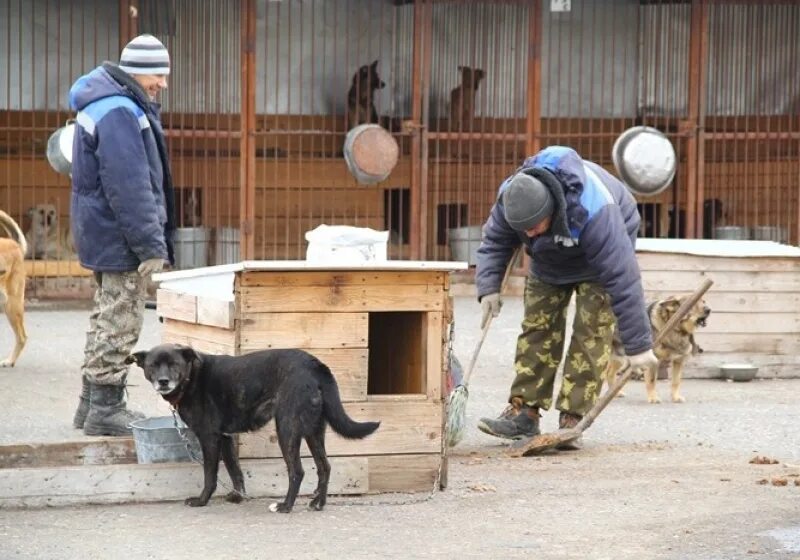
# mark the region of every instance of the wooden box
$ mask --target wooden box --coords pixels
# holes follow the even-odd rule
[[[637,243],[637,256],[642,275],[646,299],[650,301],[672,295],[687,294],[698,288],[706,276],[714,281],[705,298],[712,311],[705,328],[699,328],[695,339],[704,352],[693,357],[687,363],[687,373],[693,377],[719,377],[719,365],[726,363],[749,363],[759,366],[758,377],[789,376],[800,364],[800,248],[767,241],[640,239]]]
[[[163,341],[187,344],[203,352],[237,355],[261,349],[301,348],[315,355],[329,366],[337,379],[345,408],[353,419],[381,421],[379,430],[364,440],[346,440],[328,429],[326,444],[328,456],[366,470],[361,483],[363,492],[393,492],[431,490],[438,473],[445,481],[447,465],[443,464],[444,392],[447,369],[447,340],[452,314],[448,272],[466,267],[466,263],[395,261],[358,267],[313,266],[303,261],[252,261],[158,275],[157,309],[164,322]],[[275,461],[281,457],[272,421],[261,431],[239,435],[239,454],[242,459]],[[330,486],[332,495],[344,491]],[[304,442],[302,456],[310,456]]]

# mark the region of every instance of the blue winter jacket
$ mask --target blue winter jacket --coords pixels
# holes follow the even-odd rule
[[[544,282],[557,285],[566,285],[581,282],[593,282],[601,284],[610,296],[612,308],[618,321],[618,329],[627,354],[632,355],[652,348],[651,328],[647,317],[635,248],[640,219],[635,200],[623,184],[596,164],[582,160],[575,151],[566,147],[552,146],[525,160],[520,169],[535,175],[551,186],[551,192],[560,187],[565,195],[557,202],[554,223],[564,224],[561,230],[552,226],[548,232],[532,239],[512,229],[505,219],[501,195],[510,178],[500,186],[498,197],[483,228],[482,241],[478,251],[476,278],[478,297],[499,291],[503,274],[514,248],[522,242],[531,258],[531,275]]]
[[[77,111],[75,137],[73,142],[71,224],[80,262],[86,268],[101,272],[119,272],[136,270],[141,261],[159,257],[174,263],[172,242],[174,227],[174,197],[163,130],[159,118],[159,106],[152,102],[134,79],[112,63],[106,63],[80,78],[73,84],[69,95],[70,107]]]

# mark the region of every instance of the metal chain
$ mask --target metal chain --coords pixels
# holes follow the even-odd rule
[[[170,406],[173,418],[173,422],[178,434],[185,446],[188,454],[191,460],[192,461],[200,465],[204,464],[202,460],[196,456],[191,447],[191,443],[185,433],[188,428],[182,428],[178,423],[178,415],[174,406]],[[235,493],[244,499],[248,499],[247,495],[242,493],[234,488],[231,488],[223,482],[217,476],[217,483],[229,492]],[[230,435],[225,434],[225,437],[230,437]]]

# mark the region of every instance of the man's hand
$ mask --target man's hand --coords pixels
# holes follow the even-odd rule
[[[157,258],[147,259],[139,264],[138,271],[141,276],[148,276],[154,273],[162,271],[164,264],[163,258],[159,257]]]
[[[637,354],[628,357],[630,367],[634,370],[644,371],[648,369],[653,370],[658,364],[658,359],[651,348],[647,351]]]
[[[489,321],[489,317],[496,317],[499,315],[502,305],[500,293],[485,294],[481,299],[482,316],[481,325],[482,330]]]

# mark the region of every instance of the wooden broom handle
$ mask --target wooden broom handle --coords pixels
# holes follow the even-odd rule
[[[493,319],[493,316],[490,315],[482,330],[480,338],[471,356],[463,381],[463,385],[467,385],[477,361],[478,356]],[[507,266],[501,284],[499,293],[502,295],[506,287],[511,274],[512,269],[523,246],[519,244],[515,249]]]
[[[624,369],[621,377],[615,381],[605,393],[601,395],[599,399],[576,426],[577,430],[582,432],[590,426],[596,418],[614,398],[633,374],[633,371],[629,364]],[[680,305],[676,312],[672,315],[663,328],[656,335],[653,343],[654,349],[662,340],[684,317],[687,313],[703,296],[714,282],[710,279],[706,278],[701,286],[688,298]]]

